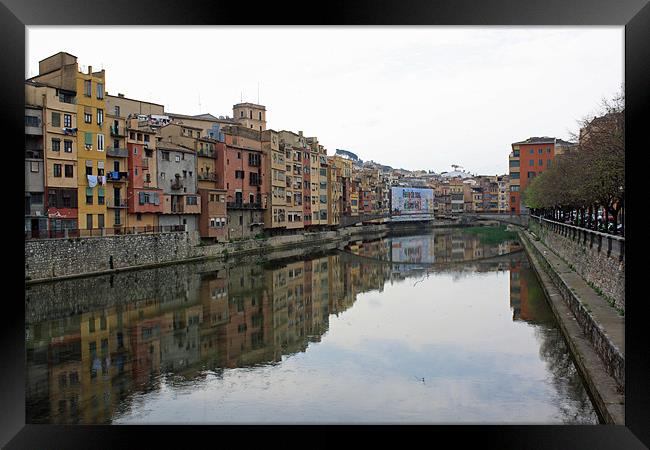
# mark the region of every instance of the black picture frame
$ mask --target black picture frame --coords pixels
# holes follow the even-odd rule
[[[6,179],[12,172],[16,183],[24,183],[20,170],[11,169],[23,165],[22,152],[24,128],[25,26],[34,25],[260,25],[272,23],[291,25],[518,25],[612,25],[625,26],[626,147],[639,150],[627,152],[626,167],[628,174],[643,167],[641,160],[649,101],[650,75],[650,6],[647,0],[548,0],[544,2],[513,0],[472,1],[468,0],[332,1],[322,4],[270,2],[254,6],[247,2],[195,0],[180,2],[146,0],[137,2],[119,0],[86,2],[81,0],[2,0],[0,7],[0,26],[4,109],[0,107],[0,124],[12,145],[5,141],[5,183],[11,189]],[[7,448],[121,448],[134,446],[136,439],[145,439],[145,447],[166,446],[179,439],[186,445],[205,439],[209,443],[222,439],[212,426],[62,426],[25,424],[25,401],[24,283],[24,273],[18,262],[23,258],[23,243],[11,235],[21,236],[19,226],[23,207],[20,195],[7,195],[5,199],[5,250],[10,242],[13,253],[5,254],[4,325],[1,329],[3,352],[0,388],[2,395],[0,444]],[[454,446],[466,444],[469,438],[483,447],[512,448],[631,449],[650,446],[649,354],[644,344],[648,340],[644,332],[643,290],[633,299],[632,292],[641,282],[627,270],[626,295],[629,299],[626,314],[626,385],[625,426],[457,426],[360,428],[381,443],[387,433],[406,430],[409,441],[416,430],[424,445],[451,442]],[[281,427],[247,427],[229,432],[247,444],[258,435],[261,442],[286,442],[286,430]],[[638,239],[641,235],[640,214],[633,198],[641,195],[628,187],[626,203],[626,238]],[[325,444],[325,436],[331,437],[331,443],[344,443],[338,430],[309,430],[304,445],[316,440]],[[637,269],[643,265],[639,246],[630,245],[626,255]]]

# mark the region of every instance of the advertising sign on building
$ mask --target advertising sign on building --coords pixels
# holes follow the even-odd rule
[[[392,220],[429,220],[433,219],[434,213],[434,189],[426,188],[396,187],[391,187],[391,214]]]

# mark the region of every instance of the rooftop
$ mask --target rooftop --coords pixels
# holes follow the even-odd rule
[[[544,136],[545,137],[531,137],[524,141],[515,142],[511,145],[541,144],[556,144],[569,145],[573,145],[573,143],[557,138]]]

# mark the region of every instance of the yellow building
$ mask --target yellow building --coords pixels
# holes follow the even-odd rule
[[[264,219],[265,228],[282,228],[286,227],[286,175],[285,152],[280,150],[279,134],[273,130],[266,130],[262,132],[262,149],[266,157],[265,159],[266,165],[265,169],[268,174],[266,180],[270,185],[267,190],[270,201],[268,201]]]
[[[107,116],[109,124],[110,139],[107,143],[106,150],[106,165],[105,172],[127,172],[128,166],[128,152],[126,142],[126,122],[125,118],[118,108],[111,110],[107,109]],[[125,213],[127,206],[127,195],[128,179],[124,179],[122,182],[115,182],[108,176],[108,183],[106,186],[107,228],[119,228],[126,225],[125,217]]]
[[[78,185],[79,229],[85,229],[104,228],[107,209],[105,199],[105,188],[106,140],[110,132],[110,125],[106,123],[105,110],[106,104],[104,99],[105,83],[105,71],[93,72],[90,65],[86,73],[77,72],[76,83],[79,151],[78,149]],[[101,181],[97,182],[97,177],[101,177]]]

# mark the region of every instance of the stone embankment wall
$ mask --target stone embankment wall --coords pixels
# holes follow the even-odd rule
[[[625,242],[624,238],[536,218],[530,218],[529,229],[539,237],[543,243],[558,255],[589,283],[598,290],[619,309],[625,310],[625,257],[624,253]]]
[[[65,277],[85,275],[97,275],[116,271],[210,258],[219,258],[287,251],[308,247],[323,247],[335,242],[344,243],[354,240],[385,236],[388,232],[387,225],[369,225],[365,226],[344,228],[334,231],[310,232],[288,236],[278,236],[265,239],[255,239],[210,245],[201,245],[198,232],[182,232],[122,235],[118,236],[32,240],[25,242],[25,277],[29,282],[50,280]]]
[[[108,270],[130,267],[165,263],[192,258],[196,256],[195,248],[198,243],[198,234],[194,232],[171,232],[167,233],[134,234],[115,236],[30,240],[25,243],[25,275],[28,280],[46,279],[81,274],[102,273]]]

